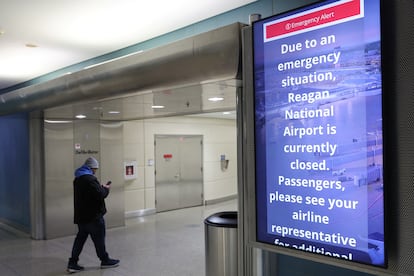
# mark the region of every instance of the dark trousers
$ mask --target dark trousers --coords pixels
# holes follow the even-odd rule
[[[105,236],[106,231],[105,222],[103,217],[100,217],[95,220],[89,223],[84,223],[78,224],[78,232],[74,241],[70,262],[77,263],[79,259],[79,256],[88,237],[90,235],[95,247],[96,253],[98,257],[101,261],[105,261],[109,259],[108,253],[106,252],[105,243]]]

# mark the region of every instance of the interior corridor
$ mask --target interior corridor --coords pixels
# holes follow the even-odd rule
[[[107,230],[107,250],[111,257],[121,259],[120,267],[108,269],[100,269],[100,263],[96,255],[92,242],[89,237],[80,257],[79,265],[85,266],[86,270],[75,275],[106,275],[129,276],[205,276],[204,225],[204,219],[214,213],[224,211],[237,211],[237,200],[231,200],[226,202],[159,213],[152,215],[128,219],[125,227],[112,228]],[[32,240],[25,236],[5,229],[0,229],[0,275],[5,276],[48,276],[67,275],[66,268],[68,258],[70,254],[74,236],[71,236],[49,240]]]

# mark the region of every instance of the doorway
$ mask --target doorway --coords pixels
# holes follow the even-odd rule
[[[157,212],[184,208],[189,207],[198,206],[203,204],[203,161],[202,157],[203,147],[203,137],[200,135],[155,135],[155,176],[156,208]]]

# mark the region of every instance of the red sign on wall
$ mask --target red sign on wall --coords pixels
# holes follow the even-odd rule
[[[170,159],[174,156],[171,154],[165,154],[163,155],[164,159]]]

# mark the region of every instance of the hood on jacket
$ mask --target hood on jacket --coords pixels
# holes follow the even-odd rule
[[[75,177],[77,178],[83,175],[94,175],[93,171],[88,166],[84,165],[75,170]]]

